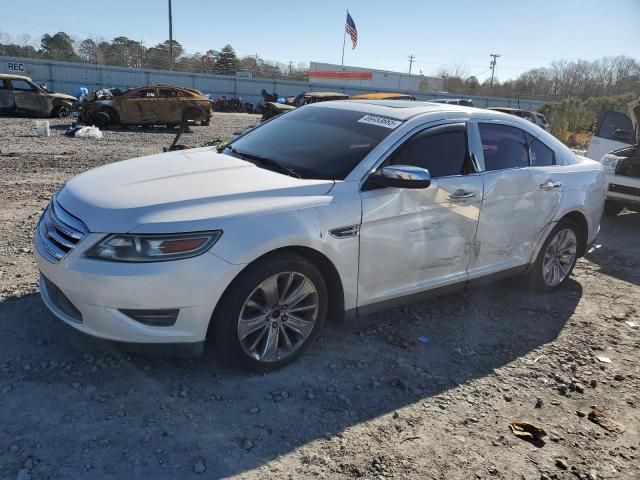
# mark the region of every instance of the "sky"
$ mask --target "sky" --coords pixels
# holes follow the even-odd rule
[[[353,50],[347,37],[344,63],[349,65],[405,72],[409,69],[409,55],[415,55],[412,73],[435,74],[439,69],[459,65],[466,75],[476,75],[481,81],[489,75],[490,53],[499,53],[495,75],[502,80],[514,78],[528,69],[547,65],[556,58],[593,60],[605,56],[625,55],[640,59],[640,0],[455,0],[451,1],[401,0],[396,1],[364,0],[305,2],[289,0],[236,0],[232,2],[213,0],[173,0],[174,39],[180,42],[188,53],[220,48],[230,43],[239,55],[258,55],[265,59],[296,63],[314,61],[340,64],[347,7],[359,31],[358,46]],[[147,47],[168,39],[167,0],[111,0],[104,2],[29,0],[27,9],[24,2],[1,0],[0,32],[18,39],[21,34],[28,34],[36,46],[42,34],[63,31],[80,40],[87,37],[111,39],[120,35],[143,41]]]

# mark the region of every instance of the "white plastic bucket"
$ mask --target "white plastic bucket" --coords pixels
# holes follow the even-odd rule
[[[49,121],[39,120],[38,120],[34,123],[36,123],[36,131],[38,136],[43,137],[49,137],[50,135],[50,130]]]

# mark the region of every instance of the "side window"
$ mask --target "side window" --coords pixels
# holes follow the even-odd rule
[[[132,93],[130,97],[131,98],[139,99],[146,98],[155,98],[156,96],[156,90],[154,89],[144,89]]]
[[[516,168],[527,167],[529,163],[528,149],[524,131],[518,128],[505,125],[478,123],[483,151],[486,171],[492,171],[511,168]]]
[[[173,89],[159,89],[159,98],[175,98],[184,97],[186,96],[182,91]]]
[[[435,127],[425,130],[415,135],[405,142],[391,157],[389,164],[394,165],[406,165],[415,166],[427,169],[433,178],[447,176],[465,174],[471,171],[467,146],[466,129],[465,125]]]
[[[629,137],[632,136],[634,131],[632,123],[629,117],[621,112],[611,111],[605,111],[600,118],[595,136],[603,138],[621,141],[625,141],[624,136],[620,132],[627,132]],[[633,143],[632,141],[624,143]]]
[[[12,79],[11,82],[14,90],[19,91],[26,91],[30,92],[32,91],[36,91],[36,89],[30,84],[24,80],[14,79]]]
[[[10,90],[10,87],[7,80],[0,80],[0,90]]]
[[[527,137],[529,149],[530,166],[548,166],[556,164],[554,152],[538,139],[528,134]]]

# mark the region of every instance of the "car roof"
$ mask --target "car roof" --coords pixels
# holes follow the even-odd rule
[[[419,101],[397,100],[342,100],[340,101],[334,101],[324,102],[308,105],[309,107],[320,108],[337,108],[346,110],[359,111],[364,113],[382,115],[401,120],[405,120],[421,114],[436,112],[456,112],[471,113],[479,111],[479,109],[449,104],[443,104]]]
[[[33,80],[29,77],[20,75],[8,74],[0,74],[0,79],[17,79],[22,80],[31,81]]]
[[[392,99],[391,97],[399,99],[402,98],[413,99],[414,97],[408,94],[388,92],[377,92],[373,93],[368,93],[356,95],[352,96],[351,99],[378,100]]]

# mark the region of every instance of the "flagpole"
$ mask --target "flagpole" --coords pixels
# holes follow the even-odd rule
[[[343,26],[344,30],[343,37],[343,41],[342,56],[341,65],[344,66],[344,54],[346,39],[346,21],[348,14],[348,9],[346,12],[345,21],[345,25]]]

